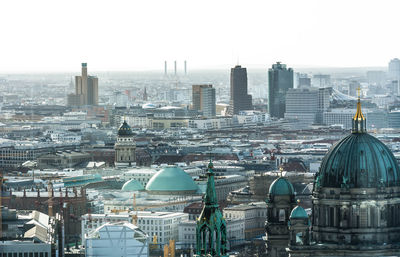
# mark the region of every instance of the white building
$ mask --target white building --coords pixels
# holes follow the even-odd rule
[[[150,237],[157,236],[158,243],[168,243],[171,239],[178,240],[178,225],[182,222],[188,220],[188,214],[176,212],[161,212],[139,211],[137,213],[137,226]],[[90,234],[94,230],[109,222],[119,222],[132,223],[132,217],[133,213],[129,214],[126,212],[122,214],[91,214],[90,216],[87,214],[82,216],[82,238]]]
[[[85,238],[85,257],[100,257],[102,256],[107,257],[149,257],[149,247],[148,236],[135,225],[128,223],[121,222],[119,223],[106,223],[90,233]]]
[[[35,256],[50,257],[51,255],[51,244],[49,243],[36,243],[32,240],[33,241],[20,241],[14,240],[12,241],[0,241],[0,256],[6,256],[6,257],[10,256],[14,257],[15,256]]]
[[[399,80],[400,78],[400,60],[397,58],[395,58],[390,61],[388,65],[388,78],[392,80]]]
[[[139,182],[144,186],[145,188],[148,182],[154,174],[155,174],[159,171],[157,169],[149,168],[143,168],[138,167],[131,169],[123,174],[123,179],[127,181],[133,179]]]
[[[265,202],[257,202],[255,203],[243,204],[232,206],[233,207],[228,207],[223,210],[223,214],[226,219],[240,219],[244,220],[244,231],[246,240],[262,236],[265,231],[265,223],[267,216],[267,207]]]

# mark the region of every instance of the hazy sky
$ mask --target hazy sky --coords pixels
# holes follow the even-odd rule
[[[247,67],[269,67],[274,61],[281,61],[295,67],[304,66],[386,66],[391,58],[400,57],[400,1],[332,0],[293,0],[258,1],[248,0],[235,1],[211,0],[194,1],[154,0],[104,1],[96,0],[58,1],[24,0],[0,0],[0,72],[51,71],[77,71],[80,67],[80,63],[86,61],[90,70],[162,70],[164,60],[168,60],[172,70],[173,60],[178,60],[178,66],[182,67],[183,60],[187,59],[189,69],[230,67],[238,62]]]

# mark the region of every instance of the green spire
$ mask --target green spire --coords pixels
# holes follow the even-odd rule
[[[197,221],[196,232],[196,256],[226,256],[226,223],[218,207],[218,203],[216,195],[214,178],[213,165],[210,160],[207,171],[207,178],[208,176],[206,193],[204,199],[204,206],[201,214]]]

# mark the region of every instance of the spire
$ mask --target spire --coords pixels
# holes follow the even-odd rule
[[[213,164],[210,159],[210,161],[208,165],[207,177],[208,177],[207,183],[207,187],[205,197],[205,205],[212,207],[218,208],[218,203],[216,195],[215,186],[214,175],[213,168]]]
[[[356,113],[353,118],[352,125],[352,133],[365,133],[366,131],[366,120],[362,112],[360,98],[361,93],[360,92],[361,90],[359,86],[357,89],[358,92],[357,109]]]
[[[218,201],[216,196],[213,166],[211,159],[207,171],[207,187],[204,199],[204,206],[201,214],[197,221],[196,228],[196,252],[195,256],[226,256],[226,245],[227,241],[226,236],[226,222],[222,215],[222,214],[218,207]]]

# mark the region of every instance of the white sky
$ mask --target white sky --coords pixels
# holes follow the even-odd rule
[[[390,59],[400,56],[400,1],[334,0],[279,0],[269,1],[243,0],[239,1],[229,0],[133,0],[125,1],[111,0],[107,1],[93,0],[62,1],[58,0],[0,0],[0,72],[51,71],[74,71],[79,70],[81,62],[87,61],[90,71],[123,70],[163,70],[164,60],[168,60],[171,70],[175,59],[182,68],[183,60],[187,60],[189,69],[227,68],[239,62],[246,67],[268,67],[276,61],[282,61],[292,67],[307,66],[386,66]]]

